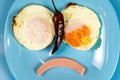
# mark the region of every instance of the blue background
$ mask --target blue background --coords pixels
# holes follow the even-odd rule
[[[8,12],[10,7],[14,1],[15,0],[0,0],[0,80],[14,80],[13,76],[10,74],[7,64],[5,58],[4,52],[3,39],[4,30],[5,24],[4,26],[5,22],[6,16]],[[120,0],[110,0],[113,5],[113,6],[115,9],[118,16],[119,22],[120,20]],[[116,71],[111,80],[120,80],[120,57],[119,60],[118,65]]]

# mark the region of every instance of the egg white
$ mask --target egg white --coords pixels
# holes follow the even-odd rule
[[[82,50],[85,51],[83,50],[88,50],[93,47],[98,39],[100,31],[101,24],[99,19],[95,12],[94,12],[86,7],[78,5],[72,5],[68,6],[66,9],[65,8],[62,12],[64,16],[65,24],[65,33],[72,31],[74,31],[75,27],[76,29],[78,24],[79,27],[79,25],[83,25],[84,24],[89,28],[91,33],[90,33],[89,37],[91,38],[91,42],[86,45],[83,45],[79,47],[74,47],[70,45],[72,47],[76,49]],[[72,28],[69,26],[74,25],[74,27]],[[65,39],[63,40],[67,43],[65,40]]]
[[[53,16],[53,14],[50,10],[45,7],[38,5],[30,5],[26,7],[22,10],[21,10],[17,16],[15,16],[13,23],[13,31],[16,38],[20,44],[21,44],[25,47],[31,50],[39,50],[43,49],[49,45],[52,41],[54,36],[54,25],[52,20]],[[38,27],[38,25],[42,25],[45,26],[41,28],[41,26]],[[35,23],[34,21],[35,19],[36,21]],[[41,21],[43,22],[38,22]],[[32,21],[33,20],[33,23]]]

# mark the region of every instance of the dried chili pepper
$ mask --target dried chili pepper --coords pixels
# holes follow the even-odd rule
[[[54,0],[52,0],[53,5],[55,10],[55,13],[53,18],[55,31],[55,41],[53,50],[51,54],[54,54],[58,49],[59,48],[63,38],[64,32],[64,18],[61,12],[58,11],[54,3]]]

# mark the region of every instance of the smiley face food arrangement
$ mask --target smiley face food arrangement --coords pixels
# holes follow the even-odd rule
[[[53,38],[55,40],[53,50],[52,49],[52,54],[56,52],[60,47],[61,42],[62,44],[62,40],[64,44],[68,44],[70,47],[83,51],[89,50],[94,46],[97,41],[99,37],[101,24],[99,19],[95,12],[94,12],[90,9],[84,6],[81,6],[77,4],[72,3],[70,6],[70,4],[62,11],[61,12],[57,10],[53,1],[54,0],[52,0],[54,8],[55,8],[55,14],[54,14],[48,9],[47,8],[40,5],[30,5],[26,7],[21,11],[20,11],[18,15],[14,17],[13,22],[13,32],[16,39],[19,43],[29,50],[41,50],[45,48],[50,45],[53,42]],[[77,62],[74,60],[66,58],[55,58],[57,59],[52,59],[46,62],[46,63],[39,67],[36,73],[39,75],[41,75],[46,71],[52,68],[57,67],[65,67],[70,68],[74,70],[80,74],[82,76],[85,72],[85,67],[84,67],[78,62]]]

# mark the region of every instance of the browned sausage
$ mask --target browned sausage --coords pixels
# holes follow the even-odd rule
[[[84,75],[85,69],[82,65],[71,59],[65,58],[54,58],[56,59],[52,59],[48,61],[44,64],[41,66],[40,67],[37,71],[38,76],[39,75],[43,75],[42,74],[49,69],[56,67],[61,67],[59,66],[64,67],[70,68],[74,70],[80,74],[81,74],[82,77],[83,73]]]

